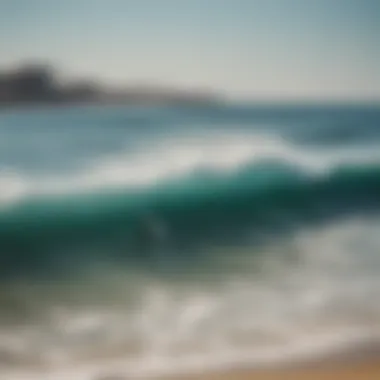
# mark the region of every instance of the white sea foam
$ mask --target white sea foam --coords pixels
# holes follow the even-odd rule
[[[8,380],[69,380],[76,379],[80,380],[127,379],[154,379],[169,376],[185,376],[190,374],[207,373],[214,371],[219,371],[248,368],[252,369],[295,364],[342,355],[351,355],[352,351],[346,347],[356,347],[359,356],[361,350],[365,351],[380,340],[380,335],[370,332],[349,330],[314,338],[301,339],[280,349],[274,350],[264,350],[259,353],[240,350],[221,350],[220,352],[207,355],[197,354],[183,358],[163,356],[155,356],[147,357],[142,361],[121,359],[81,365],[70,366],[39,371],[32,370],[26,371],[6,371],[1,379]]]
[[[252,164],[268,161],[273,161],[297,167],[311,174],[323,174],[340,165],[362,165],[380,163],[380,151],[377,147],[369,149],[359,149],[355,150],[346,148],[338,149],[310,149],[292,144],[279,136],[232,134],[219,134],[174,138],[169,138],[162,142],[146,144],[145,149],[133,154],[120,153],[113,156],[100,157],[71,174],[35,177],[20,173],[9,168],[0,170],[0,205],[11,204],[28,196],[75,193],[85,193],[106,188],[139,187],[147,187],[168,179],[184,176],[197,169],[208,169],[220,173],[233,171],[246,164]]]
[[[178,373],[185,373],[244,366],[256,367],[310,360],[354,347],[358,349],[366,344],[380,341],[380,293],[379,220],[356,219],[317,229],[300,231],[291,242],[272,242],[259,256],[249,251],[243,265],[252,271],[231,273],[232,277],[215,286],[195,278],[185,285],[151,278],[140,282],[139,292],[133,291],[138,300],[132,306],[122,297],[131,284],[127,273],[118,277],[119,298],[103,307],[101,303],[91,306],[86,304],[86,292],[96,292],[92,285],[83,293],[83,303],[57,308],[57,296],[49,317],[24,329],[0,331],[4,342],[13,342],[0,348],[4,350],[12,348],[12,354],[22,363],[39,351],[38,362],[42,362],[42,370],[36,365],[26,370],[27,365],[5,369],[3,380],[37,379],[42,380],[75,379],[94,380],[102,374],[118,374],[131,378],[145,378]],[[93,273],[98,283],[109,286],[109,275],[114,278],[117,268],[108,273]],[[245,254],[240,252],[233,257],[238,262]],[[109,295],[115,295],[115,289],[109,287]],[[261,270],[257,271],[258,259]]]

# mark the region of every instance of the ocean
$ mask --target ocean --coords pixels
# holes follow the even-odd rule
[[[4,110],[0,114],[0,380],[61,380],[66,379],[95,380],[116,374],[128,378],[150,378],[248,366],[258,368],[305,361],[343,351],[366,342],[380,344],[380,108],[375,106],[255,105],[234,104],[197,107],[80,107]]]

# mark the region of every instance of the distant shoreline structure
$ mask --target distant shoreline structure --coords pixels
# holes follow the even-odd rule
[[[88,105],[169,105],[202,106],[215,105],[223,102],[222,97],[212,92],[177,89],[161,86],[126,86],[121,89],[106,88],[93,81],[80,80],[67,84],[60,84],[57,76],[52,68],[48,66],[30,64],[14,70],[0,71],[0,108],[26,106],[42,106],[51,105],[55,106]]]

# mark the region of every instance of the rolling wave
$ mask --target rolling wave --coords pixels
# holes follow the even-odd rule
[[[172,252],[192,251],[218,245],[235,244],[245,238],[253,239],[264,232],[276,234],[296,228],[298,223],[313,223],[340,216],[376,211],[380,205],[380,165],[343,166],[322,175],[312,176],[300,168],[278,163],[258,163],[242,166],[235,170],[221,173],[204,169],[191,173],[184,177],[165,181],[150,187],[135,189],[121,189],[61,196],[35,197],[3,210],[0,216],[0,235],[1,273],[5,274],[24,269],[30,272],[33,268],[46,269],[45,265],[55,260],[61,261],[62,254],[77,256],[79,247],[84,259],[88,250],[93,258],[95,250],[108,257],[146,262],[157,249],[166,250],[169,244]]]
[[[380,163],[380,150],[378,145],[354,148],[350,147],[317,149],[295,144],[278,135],[264,135],[240,133],[210,133],[167,138],[162,141],[152,141],[145,139],[144,146],[136,146],[136,149],[110,156],[100,157],[82,165],[77,165],[80,169],[64,174],[60,172],[58,176],[54,172],[47,175],[37,176],[10,168],[0,166],[0,210],[9,205],[13,205],[32,197],[74,195],[80,193],[85,194],[115,188],[142,190],[170,180],[180,180],[189,176],[198,171],[207,171],[223,176],[235,172],[248,165],[274,163],[297,167],[312,174],[323,174],[342,166],[371,165]]]

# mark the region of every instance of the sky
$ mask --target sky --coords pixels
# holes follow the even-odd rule
[[[49,63],[57,67],[59,72],[71,78],[85,77],[116,85],[143,83],[215,90],[236,98],[263,100],[329,100],[380,101],[380,0],[0,0],[0,69],[6,69],[25,62]]]

